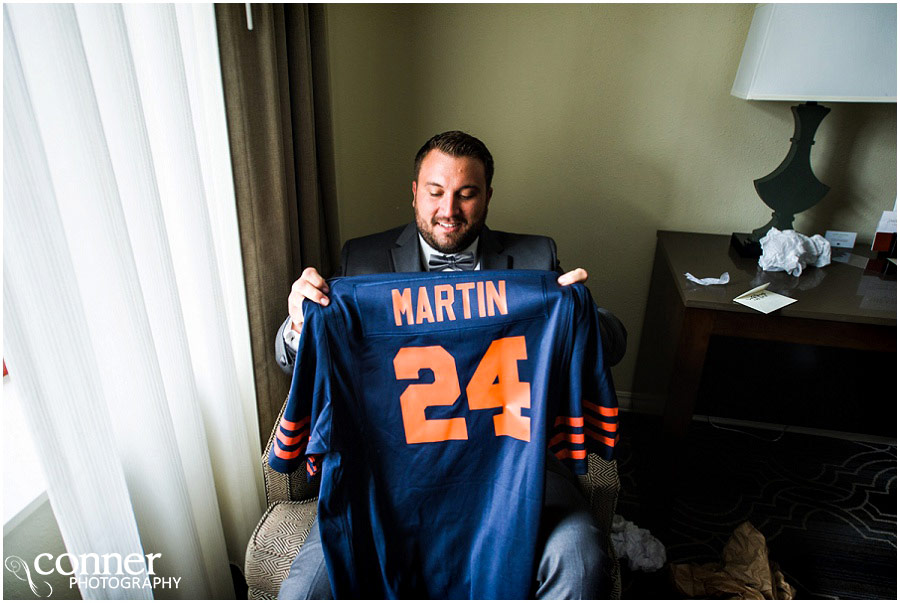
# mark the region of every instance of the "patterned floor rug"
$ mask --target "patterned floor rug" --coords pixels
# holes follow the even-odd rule
[[[683,454],[689,469],[680,473],[669,512],[668,529],[658,527],[670,563],[702,563],[720,560],[723,546],[736,526],[748,519],[767,539],[770,559],[777,562],[800,598],[897,599],[896,515],[897,505],[896,472],[896,447],[793,433],[780,434],[762,430],[727,430],[694,421]],[[622,484],[618,513],[653,532],[658,513],[650,484],[646,483],[648,471],[658,459],[658,418],[634,413],[622,413],[619,465]],[[677,598],[677,592],[669,585],[667,568],[653,574],[623,572],[624,598]]]

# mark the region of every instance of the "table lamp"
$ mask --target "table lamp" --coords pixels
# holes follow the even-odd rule
[[[830,110],[817,102],[896,102],[897,77],[896,4],[766,4],[756,7],[732,89],[731,95],[748,100],[798,101],[802,103],[791,107],[795,129],[787,156],[773,172],[753,181],[758,195],[773,211],[771,221],[749,233],[733,233],[732,246],[744,257],[760,256],[761,250],[759,240],[773,227],[783,230],[792,228],[795,214],[811,208],[825,196],[830,187],[819,181],[812,171],[810,153],[816,129]]]

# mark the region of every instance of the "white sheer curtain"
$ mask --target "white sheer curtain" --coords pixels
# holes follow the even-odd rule
[[[4,5],[4,356],[21,389],[28,422],[41,451],[50,499],[69,554],[162,554],[153,567],[157,576],[182,577],[178,589],[82,588],[83,598],[233,598],[228,560],[240,566],[250,533],[262,514],[262,483],[256,464],[258,435],[242,274],[212,5]]]

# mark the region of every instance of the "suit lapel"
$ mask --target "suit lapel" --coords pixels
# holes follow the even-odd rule
[[[487,226],[483,227],[479,242],[481,261],[481,268],[485,270],[500,270],[512,268],[511,257],[507,254],[503,252],[503,248],[496,236]]]
[[[420,250],[416,227],[414,222],[410,222],[405,228],[395,242],[395,247],[390,250],[393,262],[393,267],[395,272],[421,272]]]

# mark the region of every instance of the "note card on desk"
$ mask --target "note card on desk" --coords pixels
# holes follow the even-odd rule
[[[766,314],[786,306],[798,300],[776,293],[767,290],[769,283],[765,284],[750,290],[735,298],[733,301]]]

